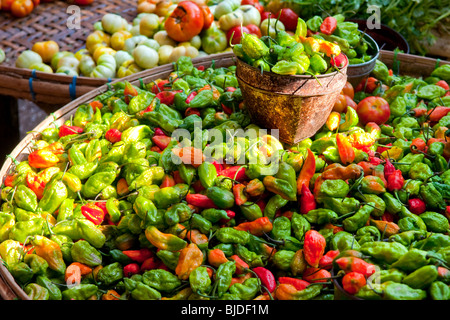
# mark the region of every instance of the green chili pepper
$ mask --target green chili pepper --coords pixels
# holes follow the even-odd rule
[[[394,242],[386,242],[376,241],[374,242],[367,242],[361,245],[360,251],[365,254],[369,255],[376,259],[378,259],[387,263],[391,264],[400,259],[403,255],[407,253],[408,249],[400,243]]]
[[[82,283],[62,291],[62,296],[63,300],[86,300],[90,297],[96,294],[98,290],[97,286],[93,284],[84,284]]]
[[[228,289],[231,283],[232,277],[236,270],[236,266],[235,261],[228,261],[226,262],[221,264],[218,268],[216,274],[215,281],[214,285],[216,289],[216,293],[218,297],[221,297]]]
[[[383,295],[383,299],[388,300],[421,300],[426,298],[426,291],[419,289],[414,289],[405,284],[401,283],[397,283],[392,281],[388,281],[382,284]]]

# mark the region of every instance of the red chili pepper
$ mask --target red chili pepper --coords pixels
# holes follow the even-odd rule
[[[225,113],[229,115],[233,113],[233,110],[222,103],[221,106],[224,112]]]
[[[339,267],[341,269],[347,273],[352,272],[357,272],[362,274],[367,277],[371,275],[376,271],[375,269],[375,265],[371,264],[360,258],[349,256],[351,257],[342,257],[335,260],[335,262]]]
[[[221,164],[214,160],[215,161],[210,162],[215,166],[216,170],[217,174],[218,173],[222,171],[223,169],[223,168],[222,164]]]
[[[328,282],[331,277],[331,275],[329,271],[324,269],[312,267],[307,267],[303,273],[302,275],[302,279],[309,282],[313,283],[322,282]]]
[[[237,255],[233,255],[229,257],[231,258],[230,259],[235,261],[236,267],[236,274],[240,274],[244,273],[245,269],[248,269],[249,267],[250,266]]]
[[[345,274],[343,278],[342,279],[342,283],[343,289],[347,292],[352,295],[356,294],[362,287],[366,285],[366,279],[364,275],[360,273],[356,272],[351,272],[346,274]]]
[[[323,21],[320,27],[320,31],[325,34],[328,35],[329,35],[333,34],[337,27],[337,19],[333,17],[329,16],[323,20]]]
[[[135,274],[138,274],[140,271],[140,266],[136,263],[131,263],[123,267],[123,272],[125,277],[130,277]]]
[[[316,167],[315,157],[313,153],[310,149],[307,149],[307,156],[303,164],[298,177],[297,180],[297,193],[301,192],[302,188],[302,185],[305,184],[308,188],[311,179],[315,173]]]
[[[262,285],[266,287],[271,294],[275,289],[277,285],[276,282],[275,278],[271,271],[263,267],[256,267],[251,270],[255,272],[261,281]]]
[[[112,128],[107,131],[106,131],[105,135],[105,139],[112,143],[115,143],[121,141],[121,137],[122,133],[118,129]]]
[[[186,197],[186,201],[187,203],[197,207],[204,208],[217,208],[217,207],[212,200],[207,197],[206,195],[200,194],[193,194],[189,193]]]
[[[201,65],[196,68],[200,71],[201,71],[205,70],[205,66]]]
[[[330,64],[333,66],[340,67],[344,65],[345,65],[347,58],[345,54],[341,53],[340,54],[334,57],[331,57]]]
[[[197,94],[197,93],[198,92],[194,91],[192,92],[191,92],[188,96],[185,101],[186,103],[187,104],[188,104],[194,99]]]
[[[390,149],[389,146],[392,146],[392,143],[389,143],[384,146],[377,146],[377,153],[381,153],[380,154]]]
[[[334,259],[340,252],[339,250],[329,250],[329,251],[325,253],[319,261],[319,268],[327,269],[328,270],[332,268],[332,263]]]
[[[426,211],[426,205],[424,201],[418,198],[408,199],[408,207],[411,212],[418,215]]]
[[[163,177],[160,187],[161,189],[164,188],[169,187],[173,187],[175,184],[175,180],[172,175],[168,174],[165,174]]]
[[[49,145],[40,149],[36,150],[29,154],[28,158],[28,162],[31,167],[36,168],[45,168],[52,167],[60,161],[59,157],[56,156],[65,152],[64,147],[61,142],[57,141]]]
[[[92,202],[90,202],[80,207],[81,208],[81,212],[84,217],[95,224],[95,225],[99,225],[103,222],[105,215],[104,211]]]
[[[442,106],[438,106],[428,111],[428,119],[432,122],[437,122],[443,117],[447,115],[450,111],[450,107]]]
[[[446,90],[450,90],[450,87],[448,83],[444,80],[440,80],[434,84],[438,86],[439,86],[445,89]]]
[[[162,150],[163,150],[168,146],[171,141],[172,138],[170,136],[162,135],[154,135],[152,138],[152,140],[155,144],[157,146]]]
[[[290,277],[280,277],[279,276],[278,281],[280,284],[290,284],[294,286],[298,291],[303,290],[310,285],[310,283],[304,280],[296,278]]]
[[[384,166],[384,176],[387,181],[387,179],[388,177],[395,172],[396,168],[395,167],[390,161],[389,159],[386,159]]]
[[[200,111],[196,108],[187,108],[185,112],[185,117],[187,117],[193,114],[195,114],[199,116],[201,116],[201,115]]]
[[[393,192],[393,191],[397,191],[403,188],[404,183],[404,179],[401,170],[395,170],[392,174],[388,176],[387,181],[387,190]]]
[[[220,219],[219,222],[221,224],[225,224],[229,222],[230,220],[234,218],[236,214],[235,213],[234,211],[230,210],[225,210],[227,214],[228,218],[225,219],[225,218]]]
[[[244,191],[245,191],[245,185],[243,184],[235,184],[232,188],[233,194],[235,198],[235,204],[239,206],[247,202],[248,198]]]
[[[419,138],[416,138],[411,141],[410,149],[413,154],[423,153],[427,151],[427,145],[425,141],[423,139]]]
[[[316,204],[315,198],[313,194],[308,187],[304,184],[302,184],[302,188],[301,193],[299,200],[299,210],[301,214],[305,214],[312,210],[316,209],[317,205]]]
[[[377,165],[381,164],[384,161],[378,157],[372,156],[369,155],[369,162],[376,166]]]
[[[246,171],[245,167],[239,166],[231,166],[218,172],[219,177],[220,176],[224,176],[235,180],[241,182],[247,180],[248,180],[248,178],[245,173]]]
[[[310,229],[305,233],[303,251],[305,260],[310,266],[314,267],[318,267],[320,259],[322,258],[326,245],[326,240],[322,234],[315,230]]]
[[[450,278],[450,270],[444,267],[440,266],[437,267],[438,275],[438,279],[442,281],[446,281],[447,282]]]
[[[156,94],[156,98],[158,98],[162,104],[171,105],[174,103],[175,95],[176,93],[183,92],[182,90],[175,90],[171,91],[163,91]]]
[[[426,107],[417,107],[411,110],[412,111],[412,115],[415,117],[420,117],[426,115],[428,110]]]
[[[142,249],[131,250],[127,250],[121,251],[132,260],[138,263],[142,263],[146,260],[154,256],[153,252],[150,249],[146,248],[140,248]]]
[[[167,136],[163,130],[161,128],[157,127],[156,129],[155,127],[154,135],[157,136]]]
[[[175,170],[174,172],[173,170],[173,178],[175,182],[175,184],[182,184],[186,182],[181,178],[179,170]]]
[[[390,222],[394,222],[394,215],[388,212],[386,212],[381,216],[381,220],[383,221]]]
[[[161,262],[156,259],[156,257],[151,257],[143,261],[140,267],[140,272],[143,272],[148,270],[159,269],[162,264]]]
[[[127,81],[125,81],[125,86],[123,94],[124,94],[124,100],[126,104],[129,104],[130,101],[133,97],[138,95],[138,91],[137,90],[132,84]]]
[[[161,80],[152,86],[152,93],[156,94],[169,88],[170,84],[170,81],[168,80]]]
[[[58,134],[60,138],[65,136],[75,134],[79,134],[83,132],[83,128],[76,126],[63,125],[59,127],[59,132]]]

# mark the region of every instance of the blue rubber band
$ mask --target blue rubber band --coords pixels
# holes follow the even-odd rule
[[[36,71],[34,68],[32,71],[32,74],[30,78],[29,79],[29,88],[31,96],[33,101],[35,100],[35,93],[33,89],[33,79],[37,78],[36,77]]]
[[[76,99],[76,86],[77,76],[73,76],[72,81],[72,82],[69,86],[69,90],[70,96],[72,100]]]

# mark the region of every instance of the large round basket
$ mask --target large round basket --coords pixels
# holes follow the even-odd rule
[[[74,114],[78,107],[82,104],[91,102],[95,97],[109,89],[109,85],[105,84],[74,100],[62,107],[42,121],[39,125],[18,144],[11,153],[11,157],[4,162],[0,170],[0,180],[3,181],[5,177],[13,167],[14,163],[10,158],[14,158],[20,161],[26,160],[28,156],[30,148],[34,140],[40,138],[38,133],[55,123],[61,125]],[[398,54],[397,58],[400,63],[401,72],[413,76],[427,76],[434,68],[438,62],[435,59],[431,59],[413,56],[406,54],[402,55]],[[29,298],[19,285],[15,282],[13,277],[0,259],[0,300],[12,300],[16,299],[29,300]],[[138,86],[142,83],[148,83],[160,78],[167,78],[173,70],[173,65],[169,64],[158,67],[114,81],[112,83],[126,80]],[[225,53],[216,55],[193,59],[194,67],[203,66],[208,67],[212,65],[219,67],[227,67],[236,64],[236,57],[231,53]],[[380,57],[388,66],[392,66],[393,57],[390,52],[383,52],[382,50]],[[418,68],[410,67],[411,63],[415,64]],[[439,62],[441,64],[450,62]],[[415,74],[412,70],[417,70]]]
[[[2,12],[0,16],[0,47],[5,51],[6,59],[0,66],[0,95],[11,96],[15,98],[29,100],[43,106],[61,106],[108,82],[108,79],[89,78],[80,76],[74,77],[61,74],[52,74],[31,70],[15,68],[15,60],[22,51],[30,49],[34,42],[53,40],[59,44],[61,51],[75,52],[84,47],[87,36],[93,31],[93,24],[98,21],[107,13],[117,13],[130,22],[137,16],[136,0],[97,0],[88,6],[80,7],[80,13],[79,27],[72,25],[74,11],[70,7],[70,1],[56,1],[49,3],[40,3],[29,16],[19,19],[13,17],[8,13]]]

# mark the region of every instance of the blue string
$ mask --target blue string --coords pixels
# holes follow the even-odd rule
[[[72,82],[69,86],[69,92],[72,100],[76,99],[76,86],[77,76],[73,76],[72,81]]]
[[[29,79],[29,88],[31,96],[33,101],[35,100],[35,93],[33,89],[33,79],[37,78],[36,77],[36,71],[34,68],[32,71],[32,74],[30,78]]]

